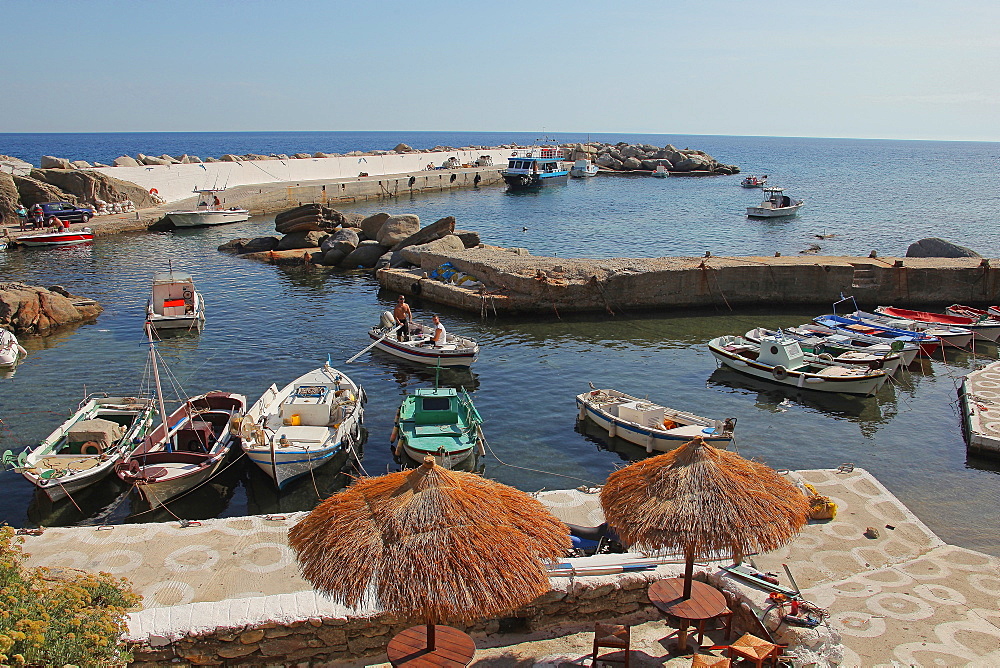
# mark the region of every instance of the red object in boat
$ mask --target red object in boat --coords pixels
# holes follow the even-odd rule
[[[15,239],[20,244],[31,247],[38,247],[68,245],[90,242],[95,238],[91,228],[87,227],[77,231],[67,230],[62,230],[54,232],[22,236]]]
[[[951,325],[963,327],[969,325],[976,324],[978,319],[969,317],[911,310],[891,307],[877,307],[877,312],[886,315],[915,321]]]
[[[163,308],[176,307],[182,307],[186,304],[183,299],[175,299],[171,300],[165,300],[163,304]]]

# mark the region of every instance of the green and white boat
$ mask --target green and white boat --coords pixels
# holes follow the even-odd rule
[[[396,415],[395,424],[390,440],[397,459],[404,455],[420,463],[427,454],[433,456],[437,464],[447,469],[451,469],[464,462],[475,453],[484,454],[485,443],[481,427],[483,421],[466,391],[459,392],[453,388],[422,388],[405,397]]]

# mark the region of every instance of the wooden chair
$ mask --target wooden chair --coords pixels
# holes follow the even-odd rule
[[[698,634],[697,642],[700,646],[703,642],[706,622],[719,620],[721,618],[725,621],[722,627],[725,631],[725,635],[724,637],[727,642],[730,639],[731,635],[734,613],[732,610],[728,610],[727,612],[709,620],[700,620],[697,626]]]
[[[784,646],[756,637],[748,632],[727,647],[728,654],[731,660],[734,655],[753,662],[758,668],[762,668],[763,662],[770,659],[776,664]]]
[[[695,653],[692,658],[691,668],[730,668],[731,664],[731,659],[724,657]]]
[[[608,661],[623,662],[626,668],[630,667],[630,627],[626,625],[605,624],[596,622],[591,667],[596,666],[598,661]],[[599,651],[601,647],[624,651],[624,659],[609,658],[618,652],[611,653],[599,657]]]

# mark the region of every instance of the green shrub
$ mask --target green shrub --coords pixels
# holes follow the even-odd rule
[[[125,614],[142,599],[132,591],[127,579],[117,579],[106,573],[94,574],[74,571],[68,574],[44,568],[25,569],[21,541],[10,526],[0,525],[0,663],[19,665],[51,665],[110,666],[127,664],[132,659],[120,639],[126,629]]]

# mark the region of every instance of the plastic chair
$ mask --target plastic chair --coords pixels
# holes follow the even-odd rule
[[[598,661],[608,661],[623,662],[626,668],[630,667],[630,627],[626,625],[605,624],[596,622],[591,667],[596,666]],[[624,650],[624,659],[611,658],[616,652],[600,656],[599,651],[600,647]]]
[[[747,633],[726,648],[730,659],[735,655],[739,657],[750,661],[760,668],[765,660],[773,659],[775,665],[777,665],[777,660],[783,650],[783,646],[762,639],[749,633]]]

